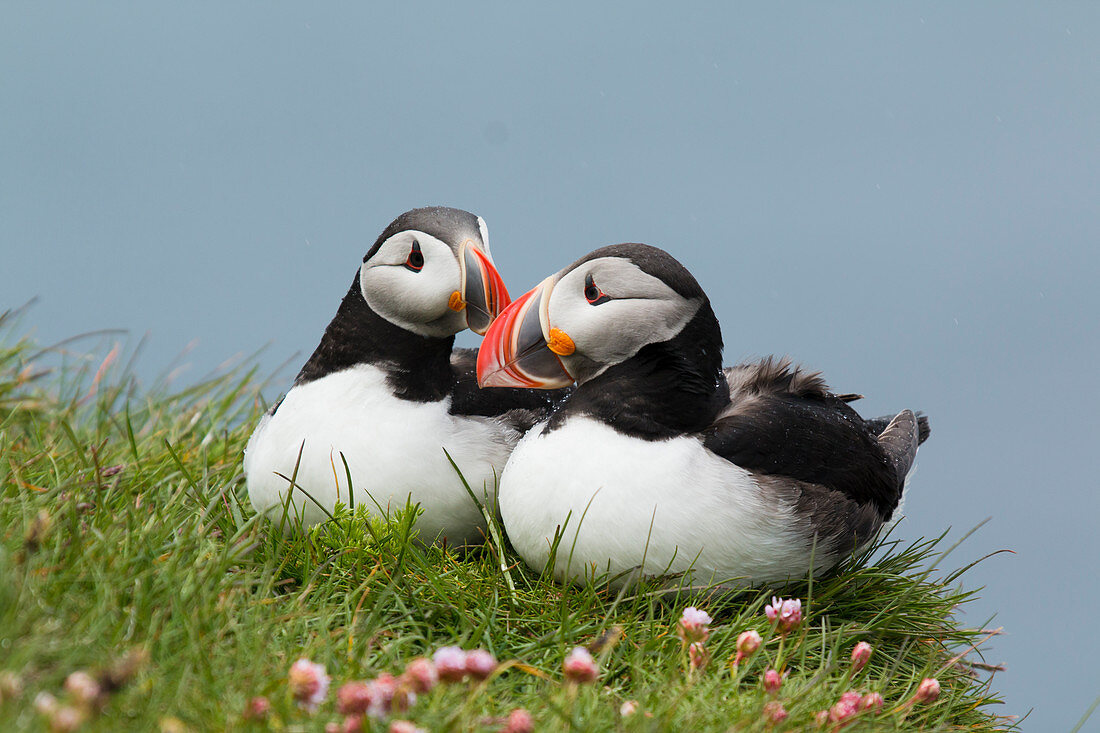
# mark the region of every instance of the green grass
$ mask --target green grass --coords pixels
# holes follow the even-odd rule
[[[791,715],[778,729],[806,728],[846,690],[879,691],[887,701],[882,714],[860,716],[847,730],[1009,729],[985,672],[973,666],[989,633],[961,625],[956,610],[973,598],[942,556],[948,548],[942,539],[889,543],[824,578],[783,590],[803,599],[807,621],[785,641],[775,635],[762,612],[774,589],[732,594],[702,590],[662,593],[651,583],[618,594],[605,587],[562,587],[524,567],[502,538],[470,551],[422,547],[410,539],[414,510],[401,511],[389,522],[345,510],[309,534],[282,534],[250,511],[241,471],[241,454],[251,428],[265,407],[253,372],[233,370],[186,389],[138,388],[128,365],[101,366],[104,349],[76,356],[38,350],[17,334],[10,315],[0,321],[0,412],[0,670],[18,674],[23,688],[0,704],[0,730],[45,730],[32,701],[43,690],[65,699],[62,682],[74,670],[103,671],[129,653],[136,669],[115,673],[120,687],[86,723],[89,730],[319,729],[337,717],[332,695],[313,715],[295,706],[286,689],[287,667],[301,655],[325,664],[336,687],[343,682],[402,670],[406,661],[445,645],[486,648],[505,664],[485,683],[438,686],[403,716],[430,730],[496,730],[511,709],[524,706],[535,715],[536,730],[764,730],[762,673],[770,663],[791,672],[778,698]],[[675,626],[686,605],[704,607],[715,619],[707,645],[714,659],[703,673],[691,675]],[[603,672],[597,684],[578,688],[562,684],[561,660],[573,646],[595,644]],[[761,650],[734,674],[728,667],[739,632],[756,628],[766,640]],[[939,678],[943,693],[933,705],[903,706],[926,676]],[[250,697],[269,696],[273,708],[266,724],[249,723],[241,716]],[[868,667],[853,678],[847,656],[860,639],[876,648]],[[618,710],[625,700],[637,700],[640,712],[623,719]]]

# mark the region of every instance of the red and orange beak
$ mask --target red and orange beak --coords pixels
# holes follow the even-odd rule
[[[483,335],[497,316],[509,305],[510,299],[505,284],[490,258],[471,242],[467,241],[462,245],[459,258],[462,290],[452,295],[451,307],[455,310],[465,309],[466,313],[467,326],[477,333]]]
[[[554,389],[571,385],[574,380],[559,357],[571,354],[575,348],[572,341],[564,332],[548,326],[548,306],[555,279],[552,275],[504,309],[488,329],[478,352],[477,367],[478,383],[480,387],[514,387],[544,389]]]

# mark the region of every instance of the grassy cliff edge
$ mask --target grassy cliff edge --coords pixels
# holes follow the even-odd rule
[[[515,707],[531,711],[536,730],[938,730],[1002,730],[1014,727],[1000,712],[982,649],[994,630],[963,625],[957,612],[975,593],[962,587],[945,538],[909,542],[892,539],[825,577],[784,588],[730,594],[703,588],[663,591],[649,580],[620,593],[603,586],[564,588],[526,569],[499,534],[474,551],[421,546],[413,540],[415,509],[396,511],[389,522],[348,509],[306,535],[282,533],[253,515],[244,490],[240,453],[264,405],[254,371],[231,370],[187,388],[140,387],[114,348],[67,355],[14,336],[10,316],[0,321],[0,730],[61,729],[58,708],[73,710],[73,726],[93,730],[321,729],[344,720],[331,693],[313,711],[296,702],[286,680],[291,664],[302,656],[324,665],[335,689],[345,682],[401,672],[409,661],[447,646],[486,649],[500,662],[488,677],[437,686],[392,715],[365,719],[366,730],[386,730],[397,717],[428,730],[501,730]],[[685,606],[702,608],[714,619],[694,665],[676,625]],[[763,613],[772,595],[801,598],[803,622],[784,636]],[[576,646],[589,647],[600,670],[592,685],[564,681],[562,660]],[[837,722],[827,716],[845,692],[882,695],[883,705]],[[734,667],[738,636],[754,629],[762,639],[760,649]],[[79,685],[65,679],[84,669],[100,690],[84,704]],[[856,672],[849,655],[861,640],[874,648],[867,666]],[[941,684],[938,700],[914,701],[923,679],[933,677]],[[779,690],[767,690],[766,670],[779,671]],[[255,697],[264,697],[271,709],[247,711]]]

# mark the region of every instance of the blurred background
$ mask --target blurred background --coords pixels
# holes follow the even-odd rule
[[[641,240],[673,252],[700,280],[724,326],[727,363],[776,352],[823,370],[833,388],[867,395],[857,406],[869,416],[915,407],[931,415],[933,435],[922,450],[898,537],[913,539],[953,528],[952,537],[992,518],[945,563],[951,568],[1008,547],[964,576],[967,587],[984,586],[966,621],[1006,627],[986,661],[1009,665],[993,682],[1030,731],[1064,730],[1078,720],[1099,692],[1100,637],[1089,620],[1100,599],[1097,471],[1100,335],[1100,5],[985,2],[951,5],[671,7],[665,3],[623,11],[576,5],[517,3],[482,11],[439,2],[380,9],[351,4],[295,8],[262,4],[4,4],[0,16],[0,310],[40,298],[23,320],[43,343],[112,326],[150,337],[138,371],[150,380],[183,352],[181,383],[258,349],[262,374],[282,369],[266,397],[275,399],[316,344],[370,244],[393,217],[411,207],[444,203],[485,216],[496,261],[515,296],[595,246]]]

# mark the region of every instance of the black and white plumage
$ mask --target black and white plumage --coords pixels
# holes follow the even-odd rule
[[[278,520],[297,464],[296,484],[313,498],[294,490],[290,512],[308,526],[324,520],[337,501],[349,504],[346,459],[358,505],[398,509],[410,498],[424,508],[417,528],[425,542],[444,538],[454,545],[479,540],[484,521],[443,451],[448,450],[474,491],[492,500],[496,482],[514,445],[529,426],[548,412],[553,395],[520,389],[480,390],[476,384],[474,349],[452,349],[455,334],[469,326],[482,334],[509,298],[491,259],[484,220],[463,210],[437,207],[411,210],[392,222],[369,250],[337,312],[286,396],[261,419],[246,448],[244,464],[250,498],[256,510]]]
[[[541,570],[549,561],[554,534],[561,533],[553,571],[556,577],[576,581],[588,576],[624,577],[639,566],[647,574],[691,571],[696,581],[738,585],[803,577],[811,569],[824,570],[873,537],[897,508],[919,444],[927,434],[927,422],[907,409],[886,421],[864,421],[847,403],[858,396],[832,394],[821,377],[776,359],[722,369],[722,336],[708,299],[691,274],[663,250],[634,243],[598,249],[543,282],[504,311],[486,335],[479,354],[480,384],[558,387],[576,381],[578,387],[543,424],[535,426],[516,447],[501,480],[499,501],[504,526],[513,544],[528,563]]]

